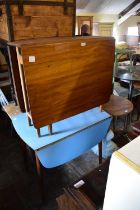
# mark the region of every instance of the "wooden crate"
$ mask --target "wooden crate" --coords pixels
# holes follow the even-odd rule
[[[109,100],[110,95],[112,92],[112,80],[114,57],[114,38],[92,37],[70,37],[68,38],[54,38],[46,39],[26,40],[13,43],[10,45],[16,46],[17,50],[22,86],[27,113],[32,119],[34,125],[37,129],[44,126],[69,117],[105,103]]]
[[[4,41],[6,45],[7,41],[13,41],[29,39],[33,39],[45,37],[65,37],[63,36],[72,37],[75,33],[75,24],[76,0],[48,0],[50,1],[44,0],[4,0],[0,2],[0,40]],[[20,83],[18,67],[16,55],[15,48],[9,47],[8,52],[9,50],[9,55],[12,77],[13,83],[18,105],[19,105],[22,111],[24,111],[24,107],[23,98],[21,90],[21,85]]]

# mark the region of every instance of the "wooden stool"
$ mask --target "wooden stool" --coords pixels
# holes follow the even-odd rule
[[[119,96],[111,95],[110,98],[109,102],[106,102],[108,103],[102,105],[102,109],[107,112],[111,115],[113,116],[113,129],[115,132],[115,121],[116,117],[123,116],[125,116],[129,114],[133,110],[133,106],[132,102],[125,98]],[[125,129],[127,126],[127,120],[125,120]]]

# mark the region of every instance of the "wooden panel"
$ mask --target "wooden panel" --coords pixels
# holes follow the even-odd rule
[[[99,23],[99,36],[112,36],[113,34],[113,23]]]
[[[72,36],[73,31],[74,17],[75,10],[73,4],[73,7],[68,7],[67,10],[67,14],[64,13],[64,6],[57,6],[37,5],[24,5],[23,7],[24,11],[24,15],[22,16],[19,15],[19,10],[17,5],[11,5],[12,16],[13,22],[14,38],[15,40],[26,39],[41,37],[49,37],[68,36]]]
[[[43,37],[47,37],[68,36],[72,36],[74,33],[74,28],[75,8],[75,1],[73,0],[68,0],[66,4],[64,0],[58,0],[54,1],[54,0],[49,1],[51,5],[47,4],[48,1],[44,0],[44,4],[40,3],[41,5],[35,3],[36,1],[29,2],[26,4],[23,0],[23,15],[20,14],[19,5],[16,4],[18,3],[10,2],[9,10],[6,12],[10,12],[11,13],[7,14],[6,13],[5,5],[0,4],[0,8],[2,8],[2,16],[0,16],[0,26],[1,24],[0,33],[0,38],[6,40],[17,40],[34,38]],[[8,16],[11,22],[10,23],[6,21]],[[12,39],[9,38],[11,33],[12,35],[13,33]],[[9,31],[8,32],[8,27],[9,27]],[[56,4],[59,3],[61,4]]]
[[[114,59],[114,39],[96,38],[87,37],[89,38],[81,38],[57,39],[51,43],[50,38],[48,44],[25,45],[21,46],[23,59],[24,71],[29,102],[30,109],[35,128],[39,128],[79,113],[107,102],[112,91],[112,75]],[[29,61],[29,56],[35,56],[35,62],[31,63]],[[86,46],[81,47],[81,43]]]
[[[61,17],[55,16],[38,17],[36,16],[32,17],[28,16],[14,16],[13,18],[14,26],[15,24],[14,31],[15,40],[31,38],[44,37],[48,37],[67,36],[72,36],[72,18],[69,16],[63,17],[65,16],[59,16]]]
[[[0,38],[6,40],[8,40],[9,36],[8,38],[8,32],[7,19],[5,7],[4,5],[0,5],[0,9],[2,10],[2,15],[0,17]]]
[[[43,37],[47,37],[70,36],[74,35],[75,25],[74,27],[75,21],[75,0],[49,0],[51,1],[44,0],[38,1],[34,0],[30,1],[22,1],[19,7],[19,0],[15,1],[0,1],[0,8],[2,8],[2,16],[0,16],[0,39],[7,40],[5,41],[10,41],[28,39]],[[20,106],[21,110],[24,110],[23,102],[23,98],[20,86],[19,75],[13,78],[14,87],[16,95],[16,100]],[[18,71],[16,58],[9,50],[9,57],[11,61],[11,71],[14,76],[18,74]],[[13,66],[17,66],[14,69]]]
[[[35,5],[24,5],[24,16],[59,16],[63,15],[64,11],[64,8],[61,6],[51,6]],[[11,6],[12,15],[19,15],[19,13],[18,6],[14,5]],[[73,8],[68,8],[68,14],[72,14],[73,12]]]
[[[22,112],[26,111],[25,110],[23,98],[21,83],[20,78],[18,66],[17,56],[16,52],[16,48],[14,47],[8,47],[8,51],[9,59],[11,70],[12,79],[14,88],[14,91],[16,95],[16,99],[17,103],[19,106]]]

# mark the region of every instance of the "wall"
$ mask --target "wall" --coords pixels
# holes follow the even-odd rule
[[[93,16],[93,35],[98,35],[97,30],[98,32],[98,26],[95,24],[102,23],[114,23],[113,26],[113,36],[115,37],[116,41],[124,41],[128,43],[130,45],[137,45],[138,43],[138,36],[129,36],[127,35],[128,27],[133,27],[137,26],[137,22],[140,22],[140,16],[133,16],[129,17],[126,21],[125,20],[122,24],[118,25],[118,16],[116,15],[103,14],[87,13],[81,13],[77,12],[76,15],[77,16]],[[77,25],[77,20],[76,23],[76,34],[78,34]],[[94,30],[95,28],[95,32]]]
[[[97,23],[114,23],[113,28],[113,34],[114,36],[114,32],[116,29],[117,19],[117,15],[100,14],[90,13],[78,13],[77,11],[76,16],[93,16],[93,35],[97,35],[96,32],[94,34],[94,24]],[[77,21],[76,22],[76,35],[78,34],[78,30]]]
[[[118,33],[119,41],[125,41],[130,45],[137,45],[138,43],[138,36],[127,35],[128,29],[128,27],[137,27],[137,22],[140,22],[140,16],[131,16],[118,27]]]

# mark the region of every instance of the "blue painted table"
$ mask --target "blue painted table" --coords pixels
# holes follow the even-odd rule
[[[42,136],[38,138],[36,134],[36,129],[32,126],[28,126],[26,119],[26,114],[24,113],[17,114],[16,116],[11,117],[12,122],[15,129],[18,134],[23,141],[31,148],[35,151],[36,156],[44,167],[49,168],[55,167],[65,163],[81,155],[92,148],[92,147],[101,142],[105,137],[108,131],[110,124],[111,120],[111,116],[106,112],[102,111],[98,107],[93,109],[92,109],[74,116],[55,123],[53,125],[53,135],[49,135],[47,127],[48,126],[41,128],[41,132]]]
[[[41,194],[44,201],[43,178],[41,171],[40,162],[44,167],[49,168],[55,167],[65,163],[81,155],[92,148],[97,144],[99,145],[100,156],[102,157],[102,141],[105,137],[109,129],[111,120],[111,116],[107,113],[103,111],[101,111],[98,107],[79,114],[61,121],[57,122],[53,124],[53,135],[49,135],[47,127],[48,126],[41,128],[42,137],[38,137],[36,134],[36,129],[32,126],[28,126],[27,122],[27,118],[25,113],[21,113],[19,109],[13,103],[3,107],[11,119],[14,127],[16,131],[20,137],[20,142],[24,147],[24,151],[27,144],[34,152],[36,159],[36,165],[40,186]]]

